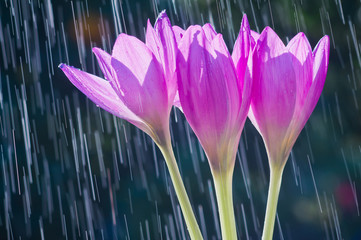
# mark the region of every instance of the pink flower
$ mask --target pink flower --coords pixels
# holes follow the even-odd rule
[[[306,36],[302,33],[298,34],[285,46],[275,32],[267,26],[260,35],[253,52],[252,64],[250,64],[251,70],[251,74],[247,76],[253,78],[253,82],[252,99],[250,111],[248,115],[253,124],[261,134],[265,143],[269,157],[270,163],[281,166],[285,163],[294,144],[297,138],[316,105],[322,91],[326,76],[328,64],[329,52],[329,40],[328,36],[324,36],[318,43],[313,52]]]
[[[164,10],[159,16],[156,22],[154,29],[148,20],[146,36],[146,44],[134,37],[124,34],[119,35],[114,45],[111,55],[98,48],[93,48],[93,51],[97,58],[100,67],[106,79],[102,79],[96,76],[82,71],[73,67],[62,64],[59,66],[73,84],[96,104],[105,110],[115,115],[128,121],[144,131],[148,134],[159,144],[159,133],[168,128],[169,120],[169,115],[177,90],[177,85],[175,73],[177,45],[175,37],[169,20]]]
[[[186,118],[202,145],[209,160],[212,170],[233,170],[234,162],[239,140],[249,108],[250,103],[251,83],[250,79],[245,80],[244,75],[247,63],[250,46],[250,32],[248,22],[244,16],[235,52],[240,56],[239,64],[235,66],[221,34],[217,34],[210,24],[202,26],[192,26],[187,29],[179,42],[179,52],[177,58],[177,66],[179,95],[181,104]]]

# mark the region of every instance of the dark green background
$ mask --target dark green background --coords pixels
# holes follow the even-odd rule
[[[0,3],[1,28],[3,37],[0,41],[1,112],[0,221],[0,239],[41,239],[40,229],[43,225],[45,239],[88,238],[86,232],[92,225],[95,239],[128,239],[141,239],[141,231],[146,239],[146,225],[148,224],[151,239],[166,239],[175,218],[171,202],[175,200],[161,154],[152,144],[151,139],[123,120],[116,120],[116,131],[113,117],[98,108],[74,88],[57,66],[62,62],[67,63],[66,53],[71,65],[102,76],[91,51],[92,46],[105,47],[109,53],[116,35],[111,1],[13,1],[5,0]],[[153,23],[159,11],[166,9],[172,23],[185,28],[192,24],[213,23],[217,31],[222,33],[230,50],[237,35],[243,14],[247,14],[252,29],[260,32],[267,25],[272,26],[285,43],[300,31],[304,31],[313,48],[323,35],[328,34],[331,40],[329,69],[323,93],[315,110],[296,143],[285,170],[278,207],[278,214],[282,235],[276,223],[274,239],[361,239],[361,222],[357,205],[361,186],[361,121],[360,117],[361,93],[361,62],[356,50],[361,51],[361,2],[354,0],[296,0],[292,1],[234,0],[159,0],[151,1],[129,0],[117,1],[121,30],[143,39],[147,18]],[[240,144],[234,175],[234,200],[239,237],[243,239],[260,239],[266,203],[269,169],[262,139],[248,120]],[[180,111],[174,110],[171,115],[175,152],[190,197],[199,219],[199,205],[203,210],[207,239],[218,239],[212,208],[213,189],[209,167],[196,139]],[[22,123],[19,99],[26,99],[30,126],[30,134],[36,144],[31,146],[32,159],[37,158],[39,173],[33,163],[31,170],[35,182],[29,183]],[[82,157],[79,122],[86,137],[93,180],[97,186],[96,200],[92,201],[88,162],[82,166]],[[99,132],[106,171],[102,172],[99,166],[94,132]],[[14,164],[18,160],[20,195],[15,180],[15,189],[10,183],[10,162]],[[82,187],[81,196],[78,189],[72,140],[77,146],[80,165],[79,181]],[[30,196],[31,216],[26,215],[26,196]],[[308,158],[311,164],[322,212],[319,206]],[[84,33],[82,37],[76,34],[72,9],[73,3],[76,28]],[[73,210],[76,205],[79,218],[79,230]],[[87,203],[91,214],[91,221],[87,222]],[[113,194],[114,211],[111,206],[110,190]],[[26,97],[21,97],[21,88],[26,89]],[[11,225],[11,231],[7,231],[6,218]],[[54,25],[50,16],[47,9],[52,9]],[[74,127],[75,139],[71,134],[71,123]],[[245,178],[251,195],[247,196]],[[158,164],[159,177],[156,173],[155,160]],[[67,230],[62,232],[62,220]],[[247,175],[242,176],[241,165]],[[65,43],[61,26],[64,25]],[[82,118],[77,119],[77,108]],[[119,137],[120,152],[118,148],[117,133]],[[19,35],[17,39],[16,28],[17,23]],[[14,112],[12,121],[10,108]],[[40,86],[42,95],[37,94]],[[182,235],[176,230],[177,237]],[[50,215],[48,209],[54,209]]]

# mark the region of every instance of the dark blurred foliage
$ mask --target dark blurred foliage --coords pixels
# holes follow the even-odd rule
[[[358,206],[361,184],[361,110],[361,59],[359,55],[361,48],[361,3],[357,0],[271,0],[161,0],[147,1],[135,0],[117,1],[99,0],[65,1],[39,1],[3,0],[0,4],[0,47],[1,57],[0,68],[1,86],[0,90],[1,122],[0,239],[40,239],[42,235],[47,239],[79,238],[114,239],[147,239],[148,230],[151,239],[166,239],[173,231],[177,238],[181,238],[179,210],[175,204],[176,200],[162,156],[148,137],[131,125],[99,109],[76,89],[57,67],[62,61],[102,77],[90,47],[97,46],[110,52],[118,32],[126,32],[143,40],[147,18],[153,24],[159,12],[165,8],[173,24],[186,28],[190,25],[211,22],[224,37],[231,51],[243,16],[246,12],[252,29],[259,32],[267,25],[272,26],[285,43],[300,31],[305,32],[313,48],[323,35],[328,34],[331,38],[330,64],[324,90],[318,105],[296,143],[285,170],[278,208],[279,225],[276,223],[274,239],[361,239],[361,223]],[[240,144],[234,174],[234,202],[240,239],[260,239],[266,203],[269,169],[262,139],[248,120]],[[208,239],[217,239],[217,217],[212,207],[214,196],[209,167],[198,142],[179,110],[173,110],[171,115],[174,150],[190,197],[198,218],[203,214]],[[33,164],[29,173],[25,152],[23,104],[27,104]],[[99,164],[96,140],[99,136],[105,169]],[[79,161],[79,173],[74,161]],[[30,183],[30,171],[34,179]],[[91,181],[96,188],[93,193]],[[15,180],[11,183],[11,173]]]

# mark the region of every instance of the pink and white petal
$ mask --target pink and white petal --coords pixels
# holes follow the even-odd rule
[[[114,45],[112,53],[112,57],[119,61],[125,66],[132,71],[141,85],[143,84],[145,74],[148,70],[149,64],[154,59],[156,59],[150,49],[141,41],[135,37],[123,33],[118,36]]]
[[[212,42],[213,38],[217,35],[217,33],[214,29],[213,27],[210,23],[206,23],[206,24],[202,26],[202,28],[206,37],[206,39],[210,42]]]
[[[119,98],[123,101],[126,106],[140,118],[154,127],[160,124],[164,124],[167,120],[171,105],[169,106],[168,101],[167,88],[163,71],[159,63],[151,52],[143,45],[143,51],[133,51],[133,54],[128,56],[128,60],[122,62],[115,58],[111,58],[112,72],[114,81],[109,82],[113,88],[117,90]],[[135,68],[132,63],[137,61],[139,65]]]
[[[313,59],[314,57],[313,66],[313,79],[314,83],[316,81],[318,77],[325,78],[327,72],[329,60],[330,47],[330,43],[329,36],[325,35],[324,37],[320,39],[313,52]]]
[[[257,43],[253,57],[253,72],[252,103],[253,121],[257,122],[258,127],[261,134],[265,140],[266,144],[271,144],[278,145],[273,142],[282,142],[293,116],[296,99],[296,80],[291,57],[283,43],[271,28],[267,27],[262,33]]]
[[[125,106],[111,86],[109,82],[101,78],[62,63],[59,67],[65,74],[72,83],[75,86],[82,92],[92,101],[98,106],[114,115],[118,117],[126,120],[130,122],[136,126],[142,129],[144,128],[144,123],[133,113]]]
[[[253,79],[252,75],[253,61],[253,52],[257,42],[260,36],[260,34],[252,30],[250,30],[251,38],[251,47],[250,54],[248,59],[246,72],[245,75],[245,81],[246,81],[250,82],[252,87],[251,88],[252,90],[253,86]],[[251,103],[249,107],[248,117],[254,126],[257,130],[257,131],[261,133],[257,122],[257,119],[255,119],[252,108],[252,107]],[[252,103],[252,93],[253,91],[251,90],[249,100],[250,99]],[[245,91],[247,91],[247,87],[245,85],[244,90]]]
[[[232,54],[232,58],[235,65],[237,77],[238,77],[240,84],[242,90],[243,88],[244,82],[246,69],[251,47],[250,42],[250,29],[248,21],[247,16],[244,14],[241,25],[240,31],[234,46]]]
[[[147,22],[146,39],[146,46],[152,51],[154,55],[157,59],[163,66],[164,63],[164,57],[163,59],[164,54],[161,42],[156,32],[153,28],[151,24],[149,18]]]
[[[155,24],[155,30],[160,40],[161,45],[157,47],[162,49],[163,56],[161,56],[163,60],[162,64],[165,72],[165,77],[167,82],[169,101],[173,102],[177,89],[176,74],[175,75],[176,63],[176,54],[178,49],[177,44],[171,24],[169,19],[165,11],[162,11],[159,15]]]
[[[96,57],[101,70],[103,73],[106,80],[110,81],[111,76],[112,78],[111,71],[111,65],[110,63],[111,59],[111,55],[99,48],[95,47],[92,50]]]
[[[218,148],[224,147],[225,136],[224,135],[228,133],[229,113],[233,110],[228,90],[231,86],[226,84],[232,84],[236,89],[236,79],[225,81],[224,71],[234,71],[231,64],[227,69],[220,70],[222,65],[221,61],[224,60],[220,51],[216,52],[214,48],[206,38],[204,31],[200,26],[191,26],[185,33],[179,45],[179,51],[177,57],[177,66],[179,95],[183,111],[188,121],[201,143],[206,152],[208,157],[212,156],[218,152]],[[221,44],[217,44],[220,49]]]
[[[319,41],[313,52],[313,82],[308,93],[302,113],[302,118],[300,119],[300,123],[299,127],[301,131],[304,126],[312,113],[319,99],[322,92],[326,77],[328,68],[329,58],[330,44],[329,37],[326,35]]]
[[[291,39],[287,46],[288,51],[293,55],[292,59],[292,63],[294,68],[297,85],[297,96],[295,114],[298,114],[303,107],[306,97],[310,88],[312,84],[312,75],[313,61],[312,50],[307,38],[304,33],[301,32]]]
[[[172,28],[174,33],[177,44],[179,44],[179,43],[183,36],[185,32],[186,31],[178,26],[173,26]]]
[[[240,124],[241,122],[241,129],[243,129],[243,126],[250,111],[250,107],[252,99],[252,95],[253,79],[249,74],[250,72],[246,70],[245,76],[244,79],[242,94],[242,98],[241,102],[242,104],[240,110],[239,119]]]
[[[214,68],[219,64],[215,62],[216,54],[210,43],[206,38],[204,31],[200,26],[191,26],[185,33],[179,45],[178,64],[178,76],[179,94],[183,110],[188,120],[195,130],[202,130],[202,134],[212,129],[209,133],[214,132],[213,126],[217,126],[220,128],[224,127],[226,121],[221,119],[227,115],[227,108],[224,107],[224,102],[220,102],[225,97],[220,97],[226,93],[226,89],[225,84],[220,84],[217,92],[214,88],[218,79],[216,74],[211,81],[212,68]]]
[[[231,121],[229,123],[231,127],[232,131],[234,131],[234,126],[239,124],[239,119],[240,107],[242,103],[242,95],[241,97],[242,89],[241,83],[238,79],[236,74],[236,70],[231,56],[221,34],[217,34],[213,39],[211,44],[213,48],[216,53],[215,61],[217,62],[217,66],[218,67],[214,66],[214,71],[221,71],[218,77],[223,78],[222,82],[224,82],[226,89],[228,93],[228,104],[230,108],[228,112],[227,118]]]

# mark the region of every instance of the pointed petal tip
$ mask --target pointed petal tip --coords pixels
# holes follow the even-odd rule
[[[243,14],[242,22],[241,25],[241,29],[250,30],[249,22],[246,14]]]
[[[202,27],[203,28],[209,28],[214,30],[213,26],[209,23],[205,23]]]
[[[64,63],[60,63],[58,66],[58,68],[60,68],[66,75],[68,71],[69,72],[70,72],[74,70],[79,71],[83,71],[81,70],[80,69],[73,66],[70,66]]]
[[[147,22],[147,27],[152,26],[151,23],[150,19],[148,17]]]
[[[170,23],[170,21],[166,13],[166,12],[165,8],[164,10],[160,12],[158,16],[154,25],[156,26],[158,23],[159,22],[165,20],[169,21]]]
[[[324,44],[325,46],[329,47],[330,43],[330,37],[327,35],[323,36],[320,40],[320,43]]]
[[[314,53],[315,55],[316,51],[320,51],[322,49],[328,52],[326,53],[329,53],[330,49],[330,39],[328,35],[326,35],[322,37],[319,41],[315,47],[313,51],[313,55]]]
[[[307,39],[308,42],[308,40],[304,32],[300,32],[296,34],[293,38],[294,39]]]
[[[92,52],[96,55],[97,55],[101,52],[99,51],[103,51],[103,50],[97,47],[93,47],[92,50]]]
[[[265,46],[273,46],[270,48],[271,52],[279,54],[285,50],[286,50],[285,45],[278,35],[277,34],[271,27],[268,26],[264,28],[260,35],[258,40],[259,46],[265,44]]]
[[[203,26],[197,25],[191,25],[185,30],[184,35],[189,34],[193,35],[194,33],[199,32],[199,34],[205,35],[204,30],[202,27]]]
[[[211,42],[217,34],[217,33],[214,28],[210,23],[207,23],[202,26],[203,32],[204,32],[206,37],[209,42]]]
[[[278,37],[277,33],[269,26],[266,26],[263,30],[260,35],[276,35]]]
[[[269,26],[266,26],[262,32],[261,35],[263,32],[270,33],[275,33],[273,29]]]
[[[262,40],[268,37],[270,36],[268,35],[277,35],[271,27],[267,26],[262,30],[261,34],[260,32],[259,40]]]
[[[162,18],[167,17],[168,18],[167,14],[166,13],[166,9],[163,10],[159,13],[158,18]]]
[[[298,53],[303,52],[306,54],[313,51],[307,37],[304,32],[300,32],[294,36],[288,43],[287,45],[287,49],[297,57],[302,57],[297,54]],[[302,50],[306,50],[307,48],[307,52]]]
[[[107,52],[102,49],[97,47],[93,47],[92,50],[92,51],[96,57],[99,63],[99,64],[103,64],[108,62],[108,59],[110,59],[111,55],[107,53]]]

